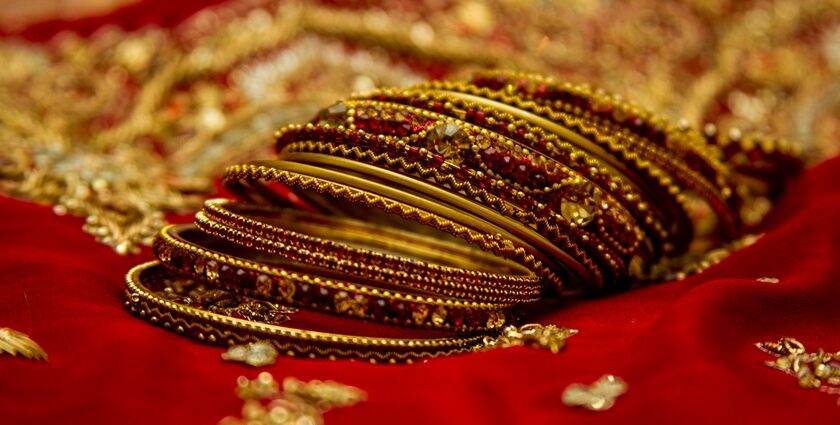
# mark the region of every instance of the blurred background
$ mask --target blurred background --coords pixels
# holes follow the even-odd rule
[[[536,0],[460,1],[440,0],[234,1],[88,0],[7,0],[0,3],[0,165],[0,192],[53,205],[57,213],[87,217],[86,230],[121,253],[132,252],[151,237],[169,213],[189,211],[214,188],[214,178],[226,164],[267,155],[273,129],[309,118],[319,108],[351,93],[383,86],[404,86],[429,78],[457,76],[478,68],[495,67],[537,72],[562,80],[590,83],[664,115],[700,127],[733,133],[757,131],[797,142],[811,164],[838,153],[840,143],[840,0],[786,0],[768,1],[692,0],[682,1]]]

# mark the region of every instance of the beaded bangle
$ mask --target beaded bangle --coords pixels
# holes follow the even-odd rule
[[[498,302],[534,302],[543,290],[541,282],[531,273],[517,264],[478,250],[436,239],[392,231],[381,226],[374,227],[352,220],[246,204],[238,204],[222,200],[206,201],[203,211],[196,216],[196,224],[204,232],[231,242],[294,261],[373,280],[383,280],[395,285],[404,285],[432,293],[479,301]]]
[[[503,73],[496,78],[476,78],[482,86],[455,82],[435,82],[424,84],[425,89],[445,90],[457,96],[466,96],[474,100],[515,105],[511,110],[520,115],[531,113],[547,118],[542,125],[562,122],[566,127],[585,132],[608,135],[604,146],[610,153],[601,152],[601,159],[612,160],[611,156],[615,155],[632,160],[648,170],[651,177],[673,183],[667,190],[685,211],[686,217],[690,217],[694,202],[688,198],[698,196],[717,214],[720,236],[723,241],[730,240],[739,234],[739,225],[727,200],[731,198],[732,191],[728,171],[720,160],[720,152],[714,147],[703,142],[699,133],[668,124],[665,120],[652,117],[635,116],[632,122],[617,121],[611,111],[622,108],[623,104],[611,101],[604,95],[596,95],[583,88],[568,86],[560,89],[546,80],[542,82],[550,96],[557,96],[553,102],[534,95],[536,85],[525,76],[516,79],[508,77]],[[600,149],[584,142],[578,137],[578,146],[591,151]],[[621,141],[620,143],[610,143],[609,138]],[[567,118],[569,113],[579,118]],[[595,126],[586,131],[587,125]],[[592,139],[603,144],[599,138]]]
[[[482,207],[493,207],[498,211],[477,213],[482,219],[493,221],[509,234],[516,232],[515,223],[500,221],[497,217],[505,215],[512,216],[520,224],[536,223],[537,237],[533,232],[514,235],[536,248],[535,255],[549,251],[553,260],[575,271],[574,275],[589,274],[582,279],[598,287],[607,275],[613,281],[620,281],[628,268],[639,274],[651,252],[639,251],[642,231],[632,224],[633,218],[620,204],[608,203],[609,195],[597,192],[591,183],[574,179],[566,194],[578,196],[582,203],[600,199],[600,203],[589,207],[564,199],[560,209],[567,217],[554,213],[544,204],[535,202],[522,191],[514,191],[512,207],[502,192],[497,198],[489,192],[497,193],[504,184],[502,180],[489,179],[470,186],[469,176],[483,178],[485,173],[472,171],[464,166],[454,166],[441,155],[431,155],[427,149],[418,147],[412,141],[394,140],[382,135],[369,135],[363,132],[349,132],[338,128],[309,126],[281,133],[278,143],[284,161],[311,163],[322,169],[326,167],[335,168],[342,174],[353,173],[400,185],[400,190],[416,190],[429,186],[420,178],[434,179],[438,186],[449,187],[451,191],[459,191],[468,198],[480,198]],[[379,147],[379,152],[366,153],[355,149],[348,150],[332,149],[322,155],[300,154],[303,145],[292,146],[298,135],[302,138],[320,138],[333,141],[329,145],[345,142]],[[609,215],[630,226],[625,228],[631,239],[629,243],[618,233],[627,245],[622,249],[627,258],[622,258],[613,248],[622,244],[605,231],[604,222],[598,219],[598,231],[589,231],[583,228],[604,206]],[[399,176],[382,171],[395,167],[413,172],[418,179],[407,182]],[[433,196],[442,202],[454,203],[439,192],[423,189],[423,196]],[[353,156],[354,161],[342,166],[337,156]],[[373,167],[363,166],[357,160],[376,163]],[[328,147],[322,144],[314,148],[324,151]],[[466,209],[471,206],[462,202],[459,207]],[[573,193],[576,188],[582,188],[582,194]],[[435,129],[451,124],[442,122]],[[606,266],[598,270],[596,262]],[[545,221],[547,211],[552,221]],[[581,265],[588,270],[580,274]],[[649,241],[643,246],[650,248]],[[551,260],[541,259],[551,264]]]
[[[532,271],[546,283],[560,285],[562,281],[558,275],[544,264],[545,254],[528,246],[515,236],[503,233],[502,229],[448,205],[429,201],[423,198],[346,174],[302,164],[279,161],[271,161],[227,167],[221,179],[228,190],[241,196],[251,196],[256,202],[267,202],[263,199],[253,197],[258,193],[248,190],[253,187],[259,187],[266,182],[281,183],[299,191],[307,196],[325,195],[335,204],[344,202],[354,206],[353,210],[369,216],[377,210],[406,220],[406,223],[416,222],[463,240],[484,250],[518,263]],[[321,177],[313,177],[308,173],[324,175],[370,188],[375,188],[375,192],[349,184],[338,183]],[[393,199],[380,193],[396,196],[402,200]]]
[[[298,321],[301,327],[338,328],[335,318],[319,317],[314,312],[303,318],[303,313],[216,289],[210,289],[202,283],[172,272],[155,262],[149,262],[133,267],[126,276],[126,307],[133,313],[150,322],[208,343],[223,345],[231,345],[263,340],[269,341],[282,352],[290,356],[362,359],[372,362],[411,362],[421,359],[470,351],[481,345],[483,335],[463,336],[448,336],[438,333],[422,334],[405,330],[409,337],[396,337],[395,332],[387,327],[366,328],[370,334],[381,334],[386,336],[353,335],[294,327]],[[210,305],[196,305],[201,300]],[[355,327],[352,323],[344,327]]]
[[[374,137],[367,134],[332,128],[310,128],[283,133],[279,139],[280,156],[285,160],[302,158],[296,152],[314,152],[347,158],[406,174],[420,180],[433,178],[438,185],[471,198],[481,197],[482,203],[525,224],[529,224],[569,252],[584,249],[589,257],[608,265],[614,274],[624,267],[623,262],[632,260],[637,255],[642,260],[651,257],[651,246],[648,240],[641,246],[642,232],[635,224],[631,214],[607,194],[574,174],[565,180],[560,194],[552,194],[553,199],[533,199],[529,189],[518,187],[509,180],[484,179],[490,173],[488,169],[475,171],[465,165],[455,166],[450,162],[451,157],[431,154],[430,149],[420,148],[428,141],[421,137],[395,140],[383,135]],[[463,127],[442,121],[428,133],[432,134],[442,127],[453,126],[459,133]],[[331,142],[297,142],[318,137]],[[364,172],[369,169],[355,166],[353,171]],[[383,115],[390,112],[383,106],[379,112]],[[470,142],[451,141],[468,147]],[[584,257],[577,259],[585,264],[590,260]],[[319,161],[318,165],[325,166],[327,162]],[[312,162],[316,156],[307,155]],[[478,135],[488,141],[492,138]],[[464,139],[473,137],[463,134]]]
[[[386,89],[355,96],[323,110],[309,124],[289,126],[277,133],[276,159],[227,167],[221,181],[240,201],[208,200],[193,226],[167,227],[158,237],[153,248],[162,265],[146,266],[129,278],[130,308],[141,314],[171,318],[181,331],[207,329],[206,323],[224,327],[225,336],[244,331],[243,339],[263,334],[294,353],[394,360],[417,358],[464,351],[476,344],[475,336],[451,337],[499,330],[548,289],[613,289],[662,276],[679,275],[704,268],[702,251],[727,243],[731,246],[760,221],[784,181],[802,167],[796,150],[786,143],[733,132],[724,137],[708,126],[701,132],[670,122],[603,92],[522,73],[487,70],[465,81],[431,82],[402,90]],[[418,333],[415,340],[382,339],[295,331],[265,331],[287,320],[306,325],[309,313],[334,318],[336,326],[350,319],[365,319],[372,326]],[[184,278],[203,288],[197,305],[174,282]],[[141,303],[141,294],[155,293],[175,303]],[[137,279],[154,283],[156,290],[138,289]],[[296,313],[281,304],[304,309]]]
[[[511,322],[513,317],[510,304],[480,302],[440,296],[390,285],[384,279],[373,286],[364,281],[352,281],[346,276],[322,269],[284,262],[281,258],[264,258],[244,247],[237,247],[199,231],[192,226],[168,226],[162,230],[153,247],[156,256],[161,263],[172,269],[202,280],[210,286],[277,303],[396,325],[467,332],[498,329]]]
[[[479,143],[469,146],[471,152],[454,148],[439,137],[428,137],[430,152],[453,158],[459,163],[473,156],[497,169],[507,170],[514,177],[513,186],[521,185],[535,192],[547,193],[562,188],[569,173],[557,173],[566,166],[576,174],[587,179],[603,191],[612,195],[636,216],[641,217],[640,223],[658,242],[669,237],[662,224],[663,220],[656,209],[647,208],[651,200],[643,201],[644,194],[635,184],[613,169],[561,139],[556,135],[506,112],[452,96],[445,92],[407,89],[402,91],[382,90],[366,97],[430,110],[445,116],[463,120],[482,129],[482,134],[493,132],[508,139],[505,144]],[[375,128],[376,110],[368,108],[361,113],[357,107],[354,126],[366,130]],[[658,248],[661,242],[650,247]],[[399,129],[400,125],[389,127]]]

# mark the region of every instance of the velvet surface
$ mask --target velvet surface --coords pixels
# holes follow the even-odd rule
[[[613,296],[560,303],[538,320],[581,329],[562,353],[554,354],[527,348],[513,348],[432,360],[424,364],[391,366],[342,361],[335,362],[282,357],[268,369],[278,378],[331,379],[366,390],[370,400],[356,406],[332,411],[325,416],[329,425],[359,423],[453,424],[474,423],[604,423],[644,421],[650,423],[757,423],[808,422],[840,417],[834,396],[800,388],[795,379],[762,365],[770,357],[753,347],[753,343],[788,336],[799,338],[808,348],[840,349],[840,264],[840,157],[808,170],[793,184],[771,218],[765,235],[755,244],[737,252],[709,271],[682,281],[657,284]],[[237,375],[255,376],[258,370],[220,360],[221,349],[196,343],[132,317],[123,309],[123,276],[128,268],[151,257],[149,252],[122,258],[80,231],[81,219],[55,216],[50,208],[3,197],[0,201],[0,277],[0,323],[31,335],[50,355],[47,364],[6,356],[0,358],[0,410],[3,424],[56,423],[163,423],[208,424],[239,411],[241,405],[233,391]],[[560,393],[571,382],[591,382],[608,372],[626,379],[630,388],[611,411],[595,413],[563,406]],[[758,282],[759,277],[778,277],[779,283]]]
[[[535,320],[580,329],[562,353],[554,354],[527,348],[513,348],[432,360],[424,364],[392,366],[343,361],[306,360],[282,357],[268,369],[276,378],[329,379],[361,388],[368,393],[368,402],[327,413],[328,425],[367,423],[441,424],[580,423],[835,423],[840,416],[835,396],[800,388],[795,379],[762,364],[771,357],[754,348],[753,343],[788,336],[797,338],[809,348],[840,349],[840,157],[810,169],[794,182],[769,219],[764,237],[704,273],[678,282],[668,282],[602,298],[558,302]],[[81,231],[82,219],[54,215],[51,208],[0,196],[0,324],[27,333],[49,353],[48,363],[0,356],[0,424],[95,423],[145,424],[213,424],[226,415],[238,415],[242,404],[233,392],[238,375],[256,376],[259,370],[220,360],[221,349],[183,338],[133,317],[124,308],[124,274],[131,266],[152,258],[148,249],[140,255],[122,257]],[[595,413],[563,406],[560,393],[572,382],[591,383],[608,372],[626,379],[630,388],[612,410]],[[155,19],[136,4],[105,18],[91,18],[69,26],[87,34],[104,22],[122,22],[131,29],[153,21],[178,22],[196,3],[152,1]],[[42,40],[68,25],[48,22],[22,33],[26,38]],[[778,277],[779,283],[758,282],[759,277]]]

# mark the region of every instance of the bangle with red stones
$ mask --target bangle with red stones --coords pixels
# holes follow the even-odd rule
[[[390,142],[403,141],[407,146],[406,155],[411,154],[413,147],[426,150],[430,165],[442,170],[442,162],[461,167],[453,170],[460,173],[465,181],[478,173],[505,184],[485,184],[485,189],[504,199],[510,199],[518,206],[552,218],[559,214],[574,225],[585,225],[593,221],[600,234],[616,234],[623,238],[622,242],[604,241],[614,250],[623,254],[634,253],[642,242],[642,232],[637,230],[635,220],[623,204],[619,204],[610,192],[601,188],[578,170],[572,168],[522,144],[517,140],[458,118],[401,104],[378,101],[361,100],[344,102],[355,113],[346,119],[350,131],[357,130],[365,133],[386,136],[385,140],[362,138],[368,148],[381,151]],[[402,138],[379,123],[400,115],[427,120],[417,134]],[[610,214],[621,214],[623,227],[608,227],[618,224],[619,220],[604,220],[604,215],[597,213],[598,208]],[[584,209],[569,219],[564,206]],[[298,140],[307,140],[312,136],[305,131],[298,131]],[[278,147],[281,155],[285,142],[279,138]],[[544,212],[534,208],[539,203],[546,206]],[[574,233],[575,229],[562,229]],[[353,140],[345,136],[345,142]]]
[[[512,320],[511,304],[479,302],[435,295],[391,285],[387,281],[373,282],[353,279],[349,276],[314,267],[286,261],[280,257],[265,258],[258,253],[241,246],[233,246],[226,241],[203,233],[193,226],[167,226],[160,232],[153,245],[155,254],[159,261],[168,267],[204,281],[210,286],[277,303],[396,325],[467,332],[499,329]]]
[[[729,185],[727,178],[729,170],[720,160],[720,151],[712,144],[706,143],[701,134],[680,123],[673,124],[662,118],[600,90],[593,90],[587,85],[576,86],[568,83],[560,84],[550,78],[528,73],[504,71],[476,73],[468,82],[475,87],[499,91],[513,92],[540,105],[549,105],[553,110],[564,111],[597,123],[616,126],[661,147],[678,156],[690,167],[698,171],[724,192]]]
[[[529,246],[514,235],[509,235],[502,229],[449,204],[438,202],[371,181],[309,165],[279,161],[270,161],[227,167],[222,177],[222,181],[230,192],[256,203],[270,203],[271,198],[260,198],[264,191],[252,189],[272,183],[279,183],[310,199],[321,197],[340,207],[348,214],[354,214],[374,222],[386,221],[410,231],[460,239],[469,244],[520,264],[531,271],[547,284],[561,286],[562,282],[559,275],[543,263],[545,255]],[[317,178],[310,174],[322,174]]]
[[[735,186],[732,204],[747,227],[751,228],[759,224],[771,207],[771,200],[779,195],[786,179],[798,173],[803,166],[798,146],[787,141],[768,138],[757,134],[742,134],[740,130],[733,129],[725,134],[719,134],[716,127],[708,123],[703,130],[709,143],[720,147],[723,152],[723,157],[731,170],[732,180]]]
[[[547,192],[560,186],[570,171],[585,178],[606,193],[610,194],[639,219],[639,223],[654,240],[653,247],[658,248],[670,237],[662,224],[665,220],[658,210],[650,207],[652,199],[630,180],[609,164],[605,164],[550,132],[525,120],[515,117],[508,112],[449,95],[445,92],[407,89],[402,91],[384,90],[354,99],[374,99],[381,102],[398,103],[428,111],[435,116],[460,119],[484,131],[488,131],[504,137],[507,142],[498,144],[487,138],[468,147],[455,148],[449,143],[441,143],[441,137],[427,137],[427,147],[429,151],[454,160],[458,163],[468,160],[496,164],[534,192]],[[381,107],[354,107],[353,126],[369,132],[384,131],[388,134],[404,136],[405,126],[392,124],[396,114],[379,115]],[[340,117],[325,116],[333,125],[340,124]],[[419,126],[415,117],[411,128]],[[384,125],[378,123],[384,120],[388,124]],[[412,119],[418,114],[411,113]]]
[[[534,241],[533,235],[538,235],[542,240],[540,247],[545,251],[554,250],[550,255],[559,262],[564,254],[569,261],[579,263],[594,277],[592,281],[601,282],[604,274],[621,267],[621,258],[584,227],[592,221],[588,216],[576,223],[566,220],[561,221],[565,226],[557,225],[553,216],[540,215],[539,209],[532,211],[510,207],[503,198],[496,196],[492,189],[484,190],[471,186],[466,179],[450,186],[452,175],[431,163],[419,158],[410,162],[387,153],[379,154],[352,146],[338,145],[333,143],[305,142],[289,147],[281,157],[309,162],[313,160],[318,161],[328,158],[332,161],[336,158],[348,159],[347,164],[362,163],[376,166],[375,170],[397,171],[399,175],[414,178],[424,174],[433,178],[440,188],[444,190],[452,189],[456,184],[463,193],[474,193],[479,195],[472,199],[480,199],[485,202],[477,203],[483,208],[490,206],[492,210],[483,212],[482,218],[491,217],[502,226],[512,221],[528,231],[523,233],[523,240]],[[566,214],[574,219],[577,213],[567,207]],[[599,268],[598,259],[609,265],[610,269]],[[603,257],[595,257],[599,254],[596,247],[600,247]],[[586,250],[584,243],[588,243],[590,249]],[[584,208],[575,204],[574,208]],[[475,202],[470,199],[463,202]]]
[[[321,134],[328,134],[329,143],[314,142],[309,144],[323,156],[338,156],[347,157],[355,161],[375,162],[375,166],[410,175],[420,180],[433,177],[439,186],[474,199],[481,197],[480,203],[534,228],[547,238],[553,238],[552,243],[572,253],[588,249],[588,257],[602,260],[613,268],[622,267],[615,263],[623,261],[620,256],[612,252],[614,248],[600,239],[598,233],[589,231],[586,227],[603,227],[602,215],[620,214],[629,221],[633,219],[620,208],[608,208],[608,212],[602,214],[601,207],[607,203],[598,204],[598,190],[585,180],[574,174],[569,175],[557,189],[558,194],[551,194],[557,205],[544,204],[533,197],[528,189],[521,187],[514,181],[491,175],[487,168],[471,168],[465,163],[457,165],[438,154],[434,154],[424,146],[426,142],[422,132],[419,137],[402,139],[372,135],[359,131],[315,127],[310,130],[302,129],[294,135],[304,140],[314,138]],[[306,143],[287,147],[288,138],[284,137],[280,157],[285,160],[300,156],[295,154],[306,150]],[[634,227],[625,227],[624,234],[632,238],[637,237]],[[369,149],[364,151],[342,148],[339,144],[351,147],[355,145]],[[452,143],[470,143],[470,136],[464,135],[465,140],[451,139]],[[486,140],[495,139],[491,133],[476,135]],[[453,124],[442,121],[435,129]],[[586,263],[592,261],[583,256],[579,261]],[[562,258],[554,252],[555,258]],[[632,241],[628,248],[633,249]],[[593,273],[602,274],[604,270]],[[602,252],[607,254],[600,258]]]
[[[318,313],[293,309],[208,286],[205,282],[171,271],[155,261],[134,266],[126,275],[126,307],[134,314],[152,323],[206,343],[228,346],[266,340],[285,355],[311,358],[346,359],[361,359],[376,363],[412,363],[418,360],[473,351],[482,347],[483,334],[461,335],[435,331],[418,330],[369,324],[360,328],[356,321]]]
[[[278,144],[281,159],[299,161],[299,152],[318,152],[318,158],[309,154],[308,162],[340,156],[369,163],[377,167],[412,175],[419,180],[434,178],[437,184],[453,192],[460,192],[473,199],[482,194],[481,203],[526,224],[536,223],[535,228],[546,237],[555,239],[551,242],[576,255],[582,248],[590,258],[610,267],[593,273],[607,273],[611,280],[621,279],[626,261],[639,268],[639,263],[652,256],[650,242],[641,243],[643,233],[635,224],[632,215],[606,193],[576,173],[568,171],[553,192],[535,200],[531,189],[520,185],[513,176],[494,178],[487,166],[481,168],[473,162],[432,153],[427,147],[430,139],[438,140],[421,131],[416,137],[400,138],[389,135],[372,135],[362,130],[348,130],[338,127],[308,125],[300,128],[292,128],[279,135]],[[439,134],[438,143],[462,144],[461,148],[469,150],[476,138],[486,142],[506,143],[502,137],[485,130],[474,134],[468,134],[473,129],[469,124],[441,120],[429,132],[445,131],[445,127],[454,127],[454,135]],[[402,105],[378,105],[381,115],[408,116],[412,113],[427,114],[434,118],[434,113],[402,109]],[[297,140],[328,140],[329,142],[297,142]],[[587,257],[578,256],[578,260],[587,263]],[[371,150],[362,151],[353,147],[363,147]],[[589,282],[598,285],[599,278]],[[359,166],[353,170],[360,174]],[[555,161],[549,160],[552,165],[557,166]],[[575,241],[562,243],[563,239]],[[389,111],[392,106],[398,110]]]
[[[687,128],[668,124],[665,120],[648,117],[641,120],[641,126],[647,130],[642,134],[634,130],[636,126],[617,123],[612,115],[601,115],[592,111],[613,110],[625,105],[618,102],[611,103],[606,96],[593,94],[588,89],[565,86],[561,88],[544,81],[550,93],[561,93],[557,101],[546,101],[534,96],[529,88],[539,85],[524,76],[513,78],[502,73],[495,78],[477,78],[482,86],[455,82],[434,82],[424,85],[424,89],[443,90],[453,93],[464,93],[471,98],[485,99],[514,105],[518,108],[545,117],[554,122],[561,122],[569,128],[590,123],[596,130],[623,140],[620,144],[609,146],[610,152],[619,153],[624,149],[631,149],[634,155],[660,170],[655,174],[664,175],[677,184],[674,198],[683,208],[688,217],[694,205],[693,196],[703,200],[717,216],[719,234],[722,240],[730,240],[739,234],[739,223],[727,201],[732,195],[727,169],[720,160],[718,150],[704,142],[698,133]],[[572,99],[564,102],[559,98]]]
[[[504,260],[489,253],[462,245],[378,226],[373,226],[354,220],[258,205],[236,203],[224,200],[209,200],[196,218],[196,225],[204,232],[227,241],[300,263],[313,265],[349,275],[376,281],[387,281],[390,285],[407,286],[432,293],[478,301],[516,303],[537,301],[544,288],[538,278],[518,264]]]
[[[690,223],[680,218],[681,205],[677,196],[684,189],[666,173],[659,164],[641,157],[645,144],[629,142],[623,133],[590,123],[583,119],[555,112],[545,106],[537,106],[516,97],[455,83],[451,83],[428,91],[430,98],[434,95],[455,98],[442,104],[445,109],[447,104],[470,102],[472,111],[484,111],[484,117],[474,112],[476,119],[497,130],[520,133],[524,132],[526,144],[533,150],[542,152],[560,161],[573,164],[579,162],[579,158],[588,156],[602,170],[607,169],[606,175],[621,176],[633,190],[624,196],[645,203],[638,210],[672,224],[668,231],[672,239],[662,247],[667,251],[680,251],[690,238]],[[441,102],[430,99],[428,103],[430,108],[440,108]],[[527,143],[529,133],[533,134],[531,143]],[[497,111],[488,117],[489,111]],[[545,147],[539,141],[546,140]],[[506,105],[504,110],[498,105]],[[509,129],[511,121],[515,125]]]
[[[439,90],[469,98],[514,105],[518,114],[543,126],[559,126],[565,129],[564,133],[571,140],[575,140],[578,146],[598,156],[600,160],[637,165],[625,168],[631,171],[640,170],[638,174],[626,174],[634,179],[650,193],[663,193],[661,188],[667,188],[666,197],[657,196],[660,206],[665,206],[667,200],[681,208],[684,214],[688,216],[689,205],[688,194],[695,193],[708,204],[719,215],[720,229],[724,238],[729,238],[737,232],[731,210],[727,208],[726,200],[732,190],[727,186],[720,190],[699,172],[685,164],[680,157],[689,157],[682,151],[671,152],[613,124],[602,120],[591,121],[586,118],[555,109],[550,105],[544,105],[504,92],[453,82],[428,85]],[[584,143],[590,139],[596,143]],[[590,134],[596,137],[584,137]]]

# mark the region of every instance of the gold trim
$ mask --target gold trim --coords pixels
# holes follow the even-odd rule
[[[312,381],[306,382],[290,377],[284,379],[281,390],[280,386],[268,372],[262,372],[253,381],[241,375],[237,380],[237,396],[244,401],[241,413],[242,418],[229,416],[222,419],[218,425],[254,425],[261,424],[294,425],[308,424],[312,425],[323,424],[323,413],[334,408],[348,407],[366,400],[367,396],[365,392],[357,388],[330,381]]]
[[[12,356],[21,356],[28,359],[43,361],[47,361],[48,357],[45,351],[33,340],[27,335],[12,328],[0,328],[0,354],[9,354]]]

